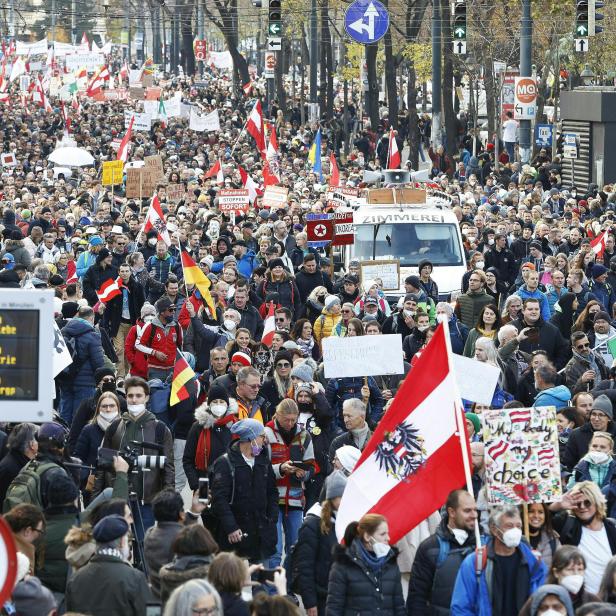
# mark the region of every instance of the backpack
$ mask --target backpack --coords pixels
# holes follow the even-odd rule
[[[54,468],[62,468],[54,462],[46,462],[42,463],[34,459],[27,463],[11,483],[8,488],[3,505],[3,511],[6,512],[15,506],[23,503],[27,503],[35,505],[43,509],[43,505],[41,491],[41,478],[44,473]]]
[[[153,323],[150,323],[151,327],[150,334],[148,342],[146,346],[151,348],[151,344],[154,338],[155,334],[155,329],[158,328],[163,329]],[[181,339],[180,326],[177,322],[173,325],[176,331],[176,340],[179,342]]]
[[[85,362],[85,359],[80,360],[79,356],[77,340],[84,333],[73,336],[68,336],[63,334],[64,340],[68,351],[71,357],[72,362],[59,373],[56,378],[61,382],[70,383],[75,379],[79,371]]]

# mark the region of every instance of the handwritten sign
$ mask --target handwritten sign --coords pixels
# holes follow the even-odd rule
[[[173,184],[171,183],[166,186],[166,192],[168,200],[177,203],[184,199],[186,192],[185,188],[183,184]]]
[[[152,119],[150,115],[145,113],[134,113],[129,111],[124,111],[125,126],[126,130],[130,123],[132,117],[134,116],[133,131],[148,131],[151,129],[151,125]]]
[[[249,191],[246,189],[221,189],[218,194],[218,207],[220,212],[248,212],[250,200],[249,197]]]
[[[162,157],[159,155],[152,155],[144,157],[145,168],[151,170],[155,175],[157,183],[165,183],[166,179],[163,166]]]
[[[379,335],[348,337],[331,336],[323,339],[323,355],[325,378],[333,378],[373,376],[404,373],[402,345],[402,336],[398,334],[389,334],[387,335]]]
[[[485,448],[486,488],[488,503],[495,504],[547,503],[560,500],[562,492],[561,486],[559,453],[555,407],[499,409],[485,411],[482,416]]]
[[[400,286],[400,264],[399,260],[372,260],[370,261],[364,261],[360,263],[360,275],[362,284],[379,278],[383,284],[383,290],[397,290]]]
[[[288,198],[288,187],[270,186],[266,187],[262,200],[262,206],[268,208],[274,209],[286,207]]]
[[[199,132],[208,131],[220,131],[220,123],[217,109],[208,114],[202,116],[198,114],[196,107],[192,107],[190,112],[189,125],[189,129]]]
[[[123,175],[123,161],[119,160],[113,161],[104,161],[102,167],[102,185],[107,186],[117,185],[122,183]]]
[[[151,167],[142,167],[138,168],[126,168],[126,198],[133,199],[149,198],[153,195],[160,183],[157,179],[156,170]]]
[[[456,377],[461,398],[484,405],[490,406],[492,402],[499,377],[501,373],[499,368],[486,362],[480,362],[474,359],[468,358],[460,355],[452,354],[452,362]]]

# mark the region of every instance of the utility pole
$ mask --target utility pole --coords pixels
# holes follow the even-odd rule
[[[10,0],[9,9],[9,22],[8,33],[10,38],[15,39],[15,0]]]
[[[127,40],[126,59],[128,65],[131,61],[131,42],[130,19],[130,0],[126,0],[125,7],[125,11],[124,28],[126,32]]]
[[[52,0],[51,7],[51,31],[52,41],[56,42],[55,41],[56,16],[56,0]]]
[[[431,138],[436,150],[441,144],[441,115],[442,111],[441,94],[442,76],[441,69],[442,61],[441,57],[442,53],[441,38],[442,38],[441,19],[440,0],[433,0],[432,30],[432,123]]]
[[[521,77],[530,77],[532,73],[532,29],[531,6],[531,0],[522,0],[521,30],[520,33],[520,63],[519,65]],[[531,156],[531,120],[520,120],[519,133],[520,158],[522,163],[529,163]]]
[[[77,29],[76,22],[76,0],[71,0],[71,42],[74,47],[76,44],[77,32],[76,27]],[[12,0],[12,4],[13,2],[15,0]]]
[[[317,104],[317,79],[318,57],[318,32],[317,9],[317,4],[316,0],[311,0],[310,27],[310,100],[311,106]],[[312,112],[308,116],[312,116]]]

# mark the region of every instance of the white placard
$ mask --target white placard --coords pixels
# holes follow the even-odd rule
[[[233,68],[233,61],[230,52],[226,51],[222,52],[218,52],[210,51],[208,54],[208,62],[213,66],[220,69],[229,69]]]
[[[180,103],[180,111],[181,109],[180,117],[185,118],[190,118],[192,108],[192,104]]]
[[[84,68],[89,72],[95,71],[105,63],[104,55],[100,53],[76,53],[78,54],[67,55],[65,58],[65,65],[67,70],[71,72]]]
[[[40,54],[47,54],[48,49],[48,45],[47,38],[41,40],[36,42],[30,43],[18,41],[16,43],[16,55],[28,55],[32,56]]]
[[[158,118],[159,100],[142,100],[143,108],[145,113],[151,116],[152,120],[156,120]]]
[[[135,85],[140,84],[141,74],[141,70],[137,69],[130,69],[129,72],[129,85]]]
[[[500,373],[499,369],[492,365],[459,355],[452,354],[452,362],[456,377],[461,398],[467,400],[485,405],[491,405],[494,394]]]
[[[78,48],[70,44],[57,41],[53,43],[55,57],[65,56],[69,54],[76,53]]]
[[[219,117],[217,109],[206,115],[200,116],[197,112],[196,108],[192,107],[190,112],[189,129],[194,130],[197,132],[212,131],[220,131],[220,126]]]
[[[128,128],[130,123],[131,117],[134,116],[133,131],[148,131],[151,129],[151,125],[152,119],[150,115],[146,113],[135,113],[128,111],[124,111],[125,124],[125,128]]]
[[[181,97],[175,97],[164,101],[165,110],[168,118],[181,116]]]
[[[344,337],[331,336],[323,339],[323,350],[324,374],[326,378],[335,378],[373,376],[396,374],[404,374],[402,343],[402,336],[397,334]]]

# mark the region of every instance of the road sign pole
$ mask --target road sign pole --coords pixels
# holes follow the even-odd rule
[[[520,33],[520,77],[530,77],[532,73],[531,60],[532,62],[532,29],[531,6],[531,0],[522,0],[521,32]],[[529,163],[531,158],[531,120],[520,120],[519,136],[520,156],[522,163]]]
[[[316,0],[311,0],[310,27],[310,103],[317,104],[317,77],[318,55],[318,34],[317,11],[317,4]]]
[[[442,144],[441,133],[441,83],[442,79],[441,74],[441,50],[442,52],[441,39],[442,34],[441,25],[441,13],[439,4],[441,0],[436,0],[433,4],[432,29],[432,140],[435,150]]]

